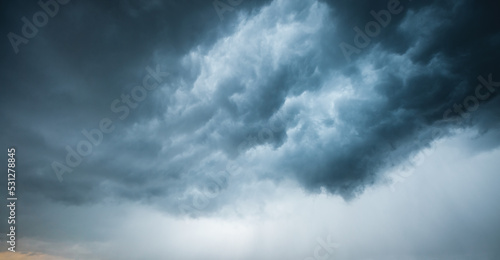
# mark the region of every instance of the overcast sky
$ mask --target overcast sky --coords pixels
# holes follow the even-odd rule
[[[8,252],[5,241],[0,249],[0,259],[244,259],[249,260],[304,259],[388,260],[500,259],[500,174],[500,70],[500,7],[496,1],[450,0],[433,1],[401,0],[217,0],[113,1],[43,0],[1,3],[1,83],[0,92],[1,146],[16,148],[17,236],[16,253]],[[0,233],[6,236],[8,210],[1,210]],[[0,179],[0,186],[7,187],[7,175]]]

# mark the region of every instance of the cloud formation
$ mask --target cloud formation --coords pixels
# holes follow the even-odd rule
[[[262,181],[294,181],[309,192],[325,191],[349,199],[361,194],[366,187],[377,183],[387,170],[404,161],[456,127],[474,127],[492,138],[483,148],[497,147],[499,104],[497,93],[500,29],[496,19],[497,4],[490,1],[277,1],[244,1],[221,22],[211,3],[204,1],[167,1],[161,2],[123,1],[117,6],[101,2],[71,2],[27,45],[20,46],[19,54],[10,53],[10,46],[3,46],[2,77],[5,86],[1,94],[2,120],[12,127],[3,130],[1,141],[3,145],[16,144],[19,148],[25,199],[36,201],[46,199],[70,205],[87,205],[106,199],[121,201],[143,201],[157,205],[171,214],[179,214],[179,205],[192,205],[196,194],[231,164],[237,165],[237,174],[226,173],[227,183],[218,187],[223,190],[203,210],[208,214],[244,196],[244,187]],[[80,131],[97,128],[101,119],[110,117],[117,128],[71,173],[65,174],[64,182],[60,184],[51,166],[52,161],[64,163],[67,145],[74,147],[84,137]],[[110,103],[142,82],[146,67],[157,65],[170,73],[168,82],[163,83],[122,121],[110,108]],[[356,27],[362,28],[375,19],[372,13],[387,9],[391,2],[403,8],[363,49],[346,60],[340,43],[356,40]],[[464,113],[455,111],[454,105],[463,103],[483,83],[478,77],[491,81],[492,92],[466,120],[455,120]],[[22,13],[33,7],[26,4],[4,4],[9,15],[2,27],[3,33],[20,28]],[[448,108],[453,110],[452,117],[444,116]]]

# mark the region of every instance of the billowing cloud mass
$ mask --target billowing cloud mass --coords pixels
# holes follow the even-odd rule
[[[92,208],[93,213],[102,202],[117,204],[141,203],[175,217],[201,217],[222,214],[232,207],[244,216],[243,203],[265,202],[282,186],[312,194],[326,193],[349,201],[361,197],[367,188],[384,186],[391,171],[412,162],[414,157],[440,140],[469,129],[476,131],[478,140],[468,147],[473,152],[493,151],[499,146],[500,102],[498,98],[500,83],[500,25],[498,18],[499,5],[496,1],[326,0],[217,1],[157,1],[123,0],[118,2],[96,1],[73,1],[58,5],[58,11],[26,42],[14,44],[7,36],[2,43],[0,111],[3,124],[0,140],[3,147],[15,146],[17,151],[19,197],[25,206],[18,212],[25,226],[21,234],[28,239],[44,237],[54,241],[71,239],[71,235],[47,231],[42,222],[49,210],[60,207]],[[2,34],[11,32],[23,37],[23,17],[30,19],[43,8],[34,2],[2,4]],[[104,227],[109,220],[100,220]],[[83,234],[90,241],[92,234]]]

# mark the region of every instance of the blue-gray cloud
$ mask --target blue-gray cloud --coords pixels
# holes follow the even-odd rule
[[[239,188],[261,180],[292,180],[308,191],[317,192],[323,189],[348,199],[362,193],[365,187],[376,183],[386,170],[424,148],[456,127],[476,127],[491,139],[477,149],[497,147],[499,104],[497,95],[500,72],[498,68],[500,29],[496,17],[497,4],[490,1],[398,1],[402,9],[361,52],[354,54],[347,61],[340,45],[344,42],[354,45],[355,27],[364,28],[367,23],[375,20],[372,13],[387,9],[389,1],[276,1],[244,1],[221,22],[212,4],[206,1],[165,1],[161,2],[121,1],[119,5],[103,2],[71,2],[15,55],[7,39],[2,46],[2,87],[0,101],[2,121],[10,127],[2,129],[1,144],[18,146],[20,178],[26,200],[40,198],[71,205],[86,205],[109,199],[120,201],[142,201],[156,205],[173,214],[179,214],[179,205],[193,205],[193,196],[231,163],[237,165],[239,174],[227,173],[230,183],[219,186],[223,190],[204,207],[202,213],[210,213],[244,195]],[[51,165],[54,161],[65,163],[67,145],[74,148],[84,137],[80,131],[98,128],[100,119],[111,117],[116,128],[113,133],[104,135],[103,141],[60,183]],[[122,120],[110,108],[111,103],[140,84],[147,72],[144,68],[158,66],[169,73],[168,78]],[[2,3],[2,34],[21,29],[23,12],[30,16],[38,6],[27,4]],[[476,96],[479,83],[490,93],[468,119],[455,105],[462,104],[462,112],[467,110],[466,97]]]

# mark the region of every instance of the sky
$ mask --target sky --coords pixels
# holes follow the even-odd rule
[[[0,210],[0,232],[4,237],[0,251],[0,259],[233,259],[256,260],[301,259],[394,260],[500,259],[500,189],[500,97],[500,50],[499,4],[495,1],[452,0],[267,0],[163,1],[127,0],[107,1],[43,0],[39,1],[1,2],[1,40],[0,142],[4,150],[15,147],[16,173],[16,252],[10,252],[7,242],[9,207]],[[8,188],[6,172],[0,185]],[[9,204],[6,188],[3,202]]]

